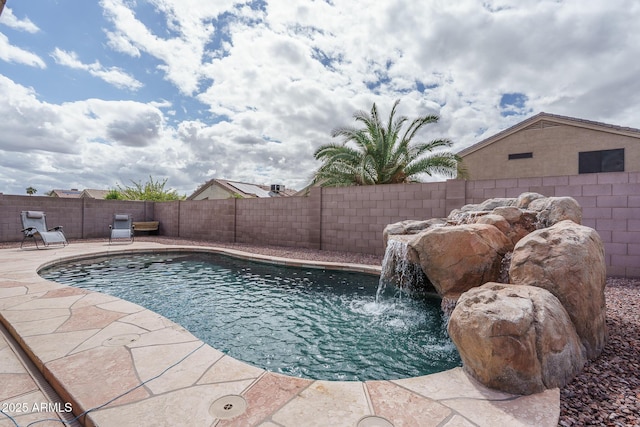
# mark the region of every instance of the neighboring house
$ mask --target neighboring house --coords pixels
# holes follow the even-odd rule
[[[49,196],[53,197],[64,198],[80,198],[82,191],[81,191],[77,189],[66,190],[60,189],[53,189],[49,194]]]
[[[105,198],[110,191],[109,190],[91,189],[87,189],[83,190],[80,197],[82,198],[101,199],[105,199]]]
[[[278,197],[285,197],[295,195],[296,190],[286,189],[284,185],[272,185],[268,186],[232,181],[221,179],[212,179],[201,186],[191,195],[186,200],[205,200],[235,198],[255,198]]]
[[[50,192],[49,196],[53,197],[66,198],[85,198],[100,199],[104,199],[109,192],[109,190],[86,189],[81,191],[77,189],[65,190],[55,189]]]
[[[471,180],[556,176],[606,172],[640,172],[640,129],[619,126],[546,113],[540,113],[489,138],[479,142],[459,152]]]

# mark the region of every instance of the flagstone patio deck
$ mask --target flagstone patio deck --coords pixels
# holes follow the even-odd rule
[[[52,419],[37,426],[60,426],[59,417],[68,420],[78,416],[83,425],[104,427],[147,426],[390,426],[557,426],[559,414],[559,389],[529,396],[515,396],[487,389],[466,375],[461,368],[422,377],[385,381],[347,382],[317,381],[272,373],[236,360],[203,343],[183,328],[156,313],[114,297],[70,287],[44,280],[36,273],[42,266],[74,258],[127,252],[184,250],[215,251],[210,247],[180,247],[147,242],[138,242],[127,246],[102,243],[71,244],[65,248],[41,250],[0,249],[0,321],[12,336],[0,334],[0,409],[10,417],[0,413],[0,426],[24,426],[36,420]],[[305,266],[337,268],[338,264],[270,258],[272,262]],[[341,267],[379,273],[379,268],[360,265]],[[225,249],[220,251],[254,259],[263,257]],[[37,380],[40,373],[48,383]],[[19,357],[23,349],[28,359]],[[50,384],[61,400],[50,389]]]

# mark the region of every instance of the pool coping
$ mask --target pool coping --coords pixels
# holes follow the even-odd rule
[[[395,380],[348,382],[301,379],[270,372],[234,359],[202,342],[180,326],[154,312],[114,297],[46,281],[37,274],[40,269],[58,262],[122,253],[183,251],[220,253],[254,261],[310,268],[321,268],[379,274],[381,267],[265,256],[231,249],[206,246],[168,245],[150,242],[135,242],[127,246],[96,242],[72,244],[66,247],[43,250],[0,249],[0,321],[63,400],[69,403],[84,426],[137,426],[143,418],[149,425],[244,426],[260,425],[265,426],[372,426],[382,418],[397,426],[474,426],[479,425],[556,426],[559,418],[559,392],[558,388],[528,396],[519,396],[488,389],[469,377],[461,367],[428,376]],[[4,361],[0,358],[0,376],[3,384],[16,384],[25,378],[15,372],[15,364],[3,368]],[[0,402],[20,403],[27,398],[23,387],[17,385],[12,396],[0,395]],[[16,419],[31,420],[39,414],[15,414]],[[220,403],[235,404],[235,409],[219,412]],[[241,403],[246,401],[246,410],[233,418]],[[44,398],[28,394],[33,403]]]

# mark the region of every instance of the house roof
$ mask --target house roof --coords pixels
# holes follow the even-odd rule
[[[82,191],[75,189],[68,190],[60,189],[56,189],[52,190],[52,197],[69,198],[80,198]]]
[[[515,125],[458,152],[459,156],[463,157],[482,148],[517,132],[529,128],[543,128],[549,126],[561,124],[601,131],[639,138],[640,138],[640,129],[620,126],[582,119],[559,115],[541,112]]]
[[[109,190],[91,189],[86,189],[84,190],[83,190],[80,197],[98,199],[105,199],[106,196],[109,192]]]
[[[251,198],[283,197],[295,195],[296,191],[292,189],[286,189],[276,193],[271,191],[271,187],[266,185],[262,185],[221,179],[211,179],[201,186],[192,194],[186,200],[192,200],[214,184],[226,190],[231,194],[239,194],[244,197]]]

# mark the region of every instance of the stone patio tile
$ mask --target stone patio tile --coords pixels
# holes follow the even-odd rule
[[[66,286],[48,291],[41,298],[55,298],[71,296],[79,295],[84,296],[89,292],[86,290],[69,286]]]
[[[200,341],[184,328],[172,322],[172,326],[149,332],[145,331],[146,333],[140,337],[140,339],[130,344],[129,348],[143,347],[148,346],[166,344],[171,344],[185,342]]]
[[[30,283],[27,287],[29,293],[39,293],[43,292],[45,293],[57,288],[66,287],[65,285],[60,284],[42,279],[41,277],[36,275],[36,276],[31,278]]]
[[[87,306],[85,307],[75,308],[71,310],[71,315],[65,323],[60,326],[57,332],[62,332],[89,329],[102,329],[124,316],[125,314],[117,312],[106,310],[93,306]]]
[[[466,374],[462,368],[454,368],[454,369],[426,376],[396,380],[392,380],[392,382],[408,389],[425,397],[435,400],[441,400],[456,397],[464,397],[476,399],[491,400],[501,400],[513,398],[514,395],[486,388],[478,382]]]
[[[448,417],[452,414],[451,409],[435,401],[416,394],[388,381],[368,381],[365,384],[374,409],[375,415],[383,417],[392,422],[395,427],[410,427],[419,426],[424,427],[433,426],[437,426]]]
[[[277,423],[288,426],[294,426],[298,425],[323,427],[328,426],[346,426],[353,427],[363,417],[371,414],[363,384],[359,382],[346,382],[316,381],[307,388],[302,391],[293,399],[271,416],[271,420]]]
[[[283,375],[267,372],[246,391],[243,395],[247,402],[247,409],[245,413],[235,418],[227,420],[220,420],[216,427],[241,427],[252,426],[264,421],[272,414],[293,398],[301,391],[313,383],[313,380],[292,377],[288,377]],[[300,420],[298,420],[296,425],[300,425]]]
[[[113,296],[96,292],[87,292],[84,296],[72,305],[73,310],[74,309],[87,306],[98,306],[98,305],[118,300],[118,298]]]
[[[209,411],[211,404],[220,397],[230,394],[238,394],[249,385],[249,381],[224,384],[215,384],[196,386],[157,396],[132,404],[109,407],[92,412],[89,416],[95,425],[102,426],[134,427],[147,426],[161,427],[192,426],[205,427],[214,425],[215,419]]]
[[[125,345],[141,338],[142,334],[148,333],[147,331],[134,325],[123,323],[116,321],[96,331],[90,336],[82,342],[77,345],[69,354],[78,353],[94,348],[100,347],[105,345],[110,346],[114,346],[118,342],[123,343],[120,345]]]
[[[60,317],[64,317],[68,318],[71,314],[71,310],[67,308],[57,308],[55,309],[45,309],[25,310],[11,309],[3,310],[2,313],[3,317],[11,323],[16,323],[38,321],[46,321]]]
[[[254,366],[225,355],[214,363],[197,383],[201,384],[225,382],[238,379],[256,379],[266,371],[262,369]]]
[[[53,333],[69,318],[69,314],[67,312],[65,315],[44,319],[21,322],[16,322],[13,324],[20,336],[43,335],[41,334]]]
[[[127,315],[119,320],[119,322],[131,324],[150,331],[158,330],[174,326],[175,323],[158,314],[143,308],[141,311]]]
[[[49,408],[44,408],[40,405],[48,404],[48,400],[41,391],[36,388],[34,391],[24,394],[9,400],[9,402],[20,404],[20,412],[8,412],[15,419],[19,426],[26,426],[30,425],[39,427],[43,426],[50,427],[59,427],[63,426],[57,413],[48,411]],[[15,424],[9,420],[5,416],[0,416],[0,427],[15,427]],[[64,410],[64,406],[59,409]],[[9,424],[4,423],[8,420]],[[22,411],[26,408],[26,412]],[[52,420],[50,421],[42,421],[44,420]]]
[[[58,382],[64,384],[64,393],[59,394],[64,401],[75,401],[81,410],[85,411],[103,404],[116,397],[132,389],[132,391],[117,399],[114,404],[122,404],[141,400],[151,396],[144,387],[134,388],[141,383],[134,369],[130,353],[125,347],[99,347],[46,363],[45,378],[51,382],[53,377]]]
[[[55,421],[56,418],[59,419],[57,415],[53,413],[32,413],[28,414],[14,417],[19,426],[35,425],[38,427],[60,427],[64,425],[59,421]],[[0,427],[15,427],[15,424],[10,420],[6,419],[4,420],[0,419]],[[32,424],[33,422],[37,422],[37,424]]]
[[[31,350],[40,359],[33,362],[37,365],[61,358],[71,353],[76,347],[84,342],[90,337],[96,334],[99,330],[86,330],[79,331],[39,335],[35,335],[27,337],[22,337],[24,341]]]
[[[26,293],[26,289],[25,282],[21,281],[7,280],[0,279],[0,289],[17,288],[24,288],[24,289]]]
[[[17,306],[13,307],[14,310],[26,310],[51,309],[68,308],[72,306],[74,302],[75,302],[81,298],[81,295],[73,295],[71,296],[55,298],[40,298],[29,301]]]
[[[113,301],[104,303],[98,306],[106,310],[115,311],[123,313],[128,314],[136,313],[144,310],[144,307],[122,299],[118,299]]]
[[[473,423],[465,418],[459,415],[454,415],[451,419],[441,426],[444,427],[477,427],[477,424]]]
[[[156,376],[186,356],[186,358],[177,365],[172,367],[161,376],[147,383],[146,387],[154,394],[159,394],[194,385],[215,362],[222,357],[223,353],[199,342],[184,343],[133,348],[131,352],[136,370],[143,381]]]
[[[0,388],[0,401],[8,400],[17,403],[16,398],[29,392],[39,390],[30,375],[25,371],[22,373],[0,373],[0,384],[3,384]]]
[[[559,404],[559,388],[532,395],[518,397],[512,400],[492,401],[490,405],[480,400],[462,398],[446,400],[442,402],[478,425],[495,426],[556,426],[560,411]]]
[[[26,372],[23,366],[13,352],[13,351],[3,339],[0,342],[0,374],[17,374]],[[6,384],[6,382],[0,382],[0,384]]]
[[[6,287],[0,287],[0,298],[6,298],[23,295],[26,295],[28,289],[24,286],[8,286]]]
[[[0,310],[8,310],[12,309],[17,306],[21,305],[25,303],[39,298],[43,294],[27,294],[23,295],[20,295],[3,298],[0,298]],[[0,289],[0,295],[2,295],[2,289]]]

